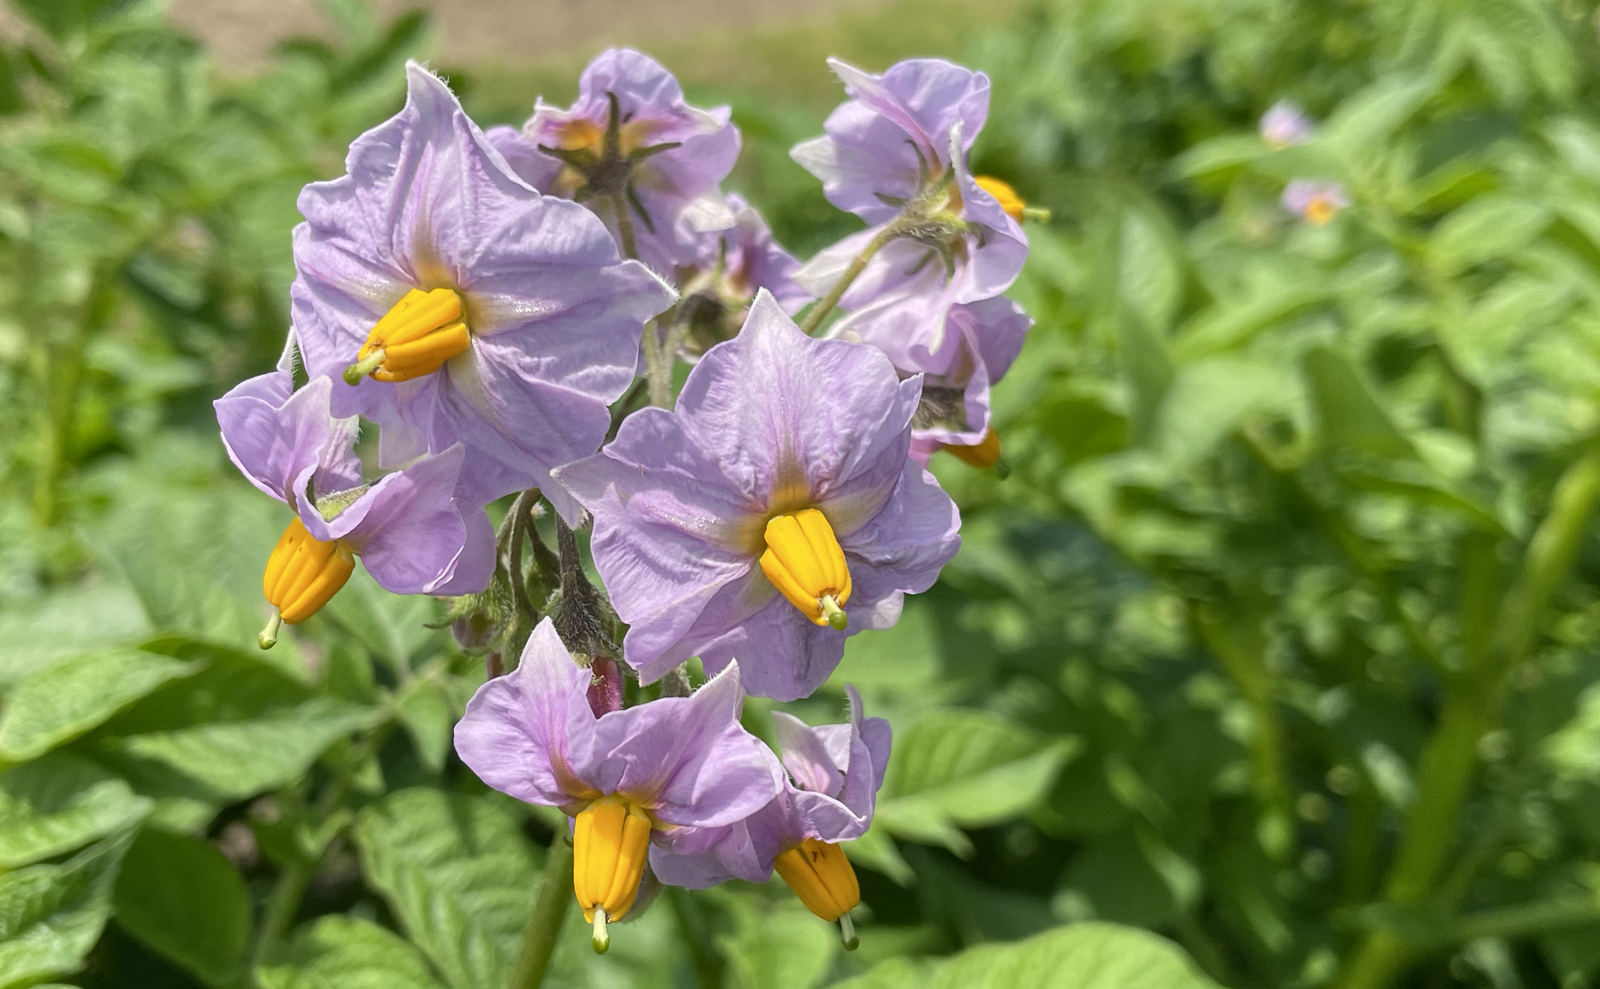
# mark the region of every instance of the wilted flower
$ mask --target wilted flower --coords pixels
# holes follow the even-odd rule
[[[1295,179],[1287,184],[1281,198],[1282,206],[1314,226],[1323,226],[1330,222],[1339,212],[1350,205],[1350,200],[1342,184],[1329,180]]]
[[[576,103],[564,110],[539,101],[520,134],[509,128],[495,128],[489,136],[523,177],[542,192],[583,201],[604,220],[627,252],[664,274],[693,262],[700,233],[731,228],[735,217],[717,189],[738,159],[740,140],[727,106],[705,111],[687,104],[677,80],[662,65],[635,50],[611,49],[596,57],[582,73]]]
[[[1259,132],[1263,141],[1273,148],[1278,149],[1306,143],[1312,138],[1315,128],[1314,123],[1298,104],[1288,99],[1282,99],[1273,105],[1260,119]]]
[[[849,685],[850,723],[812,728],[785,712],[772,713],[787,775],[782,793],[754,815],[701,838],[706,850],[686,855],[661,846],[651,851],[651,866],[664,883],[702,889],[735,878],[758,883],[767,881],[775,868],[811,912],[828,921],[842,921],[847,945],[854,947],[848,914],[861,898],[855,874],[839,843],[859,838],[871,824],[877,790],[882,786],[891,744],[891,728],[885,719],[863,717],[860,696]]]
[[[574,204],[540,195],[512,174],[441,80],[414,63],[408,65],[408,100],[400,114],[355,140],[347,157],[347,176],[306,186],[298,204],[307,221],[295,229],[293,317],[308,370],[314,376],[345,376],[332,397],[337,415],[364,414],[381,424],[380,463],[393,466],[461,442],[467,449],[466,473],[476,497],[484,502],[514,490],[539,485],[562,514],[575,521],[575,506],[549,480],[548,469],[597,450],[610,426],[608,407],[635,378],[642,323],[671,304],[672,290],[636,262],[621,262],[611,238],[591,213]]]
[[[813,297],[793,279],[800,263],[774,240],[770,229],[758,212],[737,194],[729,194],[726,201],[735,214],[735,225],[727,230],[702,235],[695,266],[679,270],[678,284],[683,288],[677,316],[688,325],[683,344],[684,356],[692,361],[711,346],[735,335],[743,323],[749,307],[759,289],[767,289],[786,313],[794,314]]]
[[[937,58],[899,62],[880,77],[830,59],[852,98],[834,111],[825,123],[826,135],[795,146],[791,156],[820,179],[831,202],[862,217],[872,226],[818,253],[797,275],[801,284],[819,296],[836,283],[864,253],[871,258],[838,303],[851,314],[851,330],[878,346],[938,350],[951,307],[994,297],[1010,287],[1026,259],[1029,247],[1019,222],[1024,207],[1010,186],[993,179],[976,179],[967,172],[966,154],[985,121],[988,101],[988,77]]]
[[[479,688],[455,729],[455,748],[462,759],[486,784],[527,803],[557,807],[573,818],[574,886],[586,919],[594,923],[594,947],[602,952],[609,942],[605,924],[624,917],[635,902],[651,843],[692,853],[703,849],[713,831],[748,817],[782,792],[782,770],[765,745],[738,724],[743,695],[734,662],[691,696],[663,698],[631,708],[597,713],[590,704],[591,672],[575,664],[548,617],[533,630],[516,670]]]
[[[688,376],[675,412],[650,407],[630,416],[603,453],[558,469],[557,476],[595,517],[592,551],[620,618],[629,624],[623,655],[648,683],[696,654],[714,671],[739,656],[750,693],[792,700],[815,691],[841,659],[846,634],[890,626],[898,619],[904,593],[927,590],[959,545],[957,509],[930,474],[907,459],[910,427],[920,392],[920,378],[901,381],[882,352],[850,342],[806,338],[767,292],[761,292],[739,336],[709,350]]]
[[[459,444],[369,484],[363,483],[360,462],[352,450],[360,426],[356,418],[334,419],[330,412],[331,380],[320,376],[292,394],[292,374],[285,368],[244,381],[214,403],[225,447],[234,463],[257,488],[285,503],[297,513],[270,556],[263,579],[263,591],[276,612],[260,639],[263,649],[274,644],[279,622],[298,624],[320,609],[348,580],[358,555],[378,584],[395,593],[451,595],[481,592],[494,571],[494,535],[481,504],[456,498],[463,460]]]

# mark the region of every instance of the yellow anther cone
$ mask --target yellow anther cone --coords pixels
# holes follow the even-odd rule
[[[776,860],[775,869],[796,894],[806,908],[822,919],[831,922],[839,920],[860,902],[860,889],[854,870],[840,845],[807,838],[799,846],[784,852]]]
[[[764,533],[767,549],[759,559],[763,572],[783,596],[815,624],[842,630],[847,620],[842,607],[849,599],[853,585],[842,549],[826,517],[817,509],[805,509],[794,513],[775,516],[767,522]]]
[[[1026,204],[1010,184],[1000,179],[989,176],[976,176],[974,182],[996,199],[1004,211],[1020,224],[1024,219]]]
[[[598,911],[603,911],[608,922],[623,918],[632,906],[639,889],[647,859],[652,820],[644,809],[612,794],[598,799],[576,816],[574,832],[574,888],[586,920],[594,923]],[[600,934],[604,925],[597,925],[596,949],[601,951]]]
[[[308,618],[326,604],[348,580],[354,568],[354,553],[345,543],[320,541],[313,538],[298,516],[285,529],[268,560],[263,577],[263,593],[278,613],[261,636],[261,646],[268,649],[274,642],[278,623],[296,624]]]
[[[397,382],[423,376],[438,370],[445,362],[470,348],[471,336],[464,321],[460,296],[450,289],[438,288],[430,291],[412,289],[377,322],[357,356],[357,362],[346,369],[344,377],[352,385],[368,374],[378,381]]]
[[[960,460],[976,468],[985,469],[995,466],[1000,461],[1001,449],[1000,442],[997,432],[991,428],[986,433],[984,437],[978,444],[970,446],[947,445],[943,448]]]

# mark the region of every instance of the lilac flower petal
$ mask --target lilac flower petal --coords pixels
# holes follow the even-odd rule
[[[987,113],[989,84],[986,76],[939,59],[915,59],[898,63],[881,76],[874,76],[833,58],[828,62],[853,98],[835,110],[824,124],[825,136],[795,146],[790,156],[823,181],[825,195],[838,208],[855,213],[873,225],[887,220],[899,210],[881,197],[908,198],[915,194],[924,172],[935,178],[951,163],[949,145],[951,130],[958,127],[964,135],[963,152],[981,129]]]
[[[738,717],[744,695],[735,663],[688,698],[662,698],[650,703],[606,714],[597,721],[585,747],[573,749],[576,772],[604,792],[617,793],[650,808],[656,819],[671,825],[718,828],[749,816],[776,796],[782,785],[781,769],[766,746],[739,726]]]
[[[359,463],[349,451],[359,425],[354,419],[336,420],[329,415],[330,382],[325,378],[314,379],[297,392],[291,393],[292,377],[287,370],[270,372],[242,382],[214,403],[224,444],[231,460],[258,489],[294,507],[304,500],[304,486],[315,476],[320,495],[360,484]]]
[[[573,662],[548,617],[533,630],[516,671],[489,681],[476,691],[454,733],[456,752],[487,785],[529,803],[560,807],[572,814],[603,794],[574,774],[569,755],[571,749],[592,745],[583,718],[595,724],[587,702],[588,672]]]
[[[845,783],[841,769],[848,765],[848,752],[839,758],[832,757],[818,732],[794,716],[781,711],[771,713],[782,754],[781,759],[784,766],[797,785],[802,789],[831,795],[838,792]]]

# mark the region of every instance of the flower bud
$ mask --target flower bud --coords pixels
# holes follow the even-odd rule
[[[648,855],[648,846],[653,823],[646,810],[617,795],[608,795],[595,801],[577,815],[574,832],[574,888],[586,920],[594,924],[593,946],[597,952],[604,952],[609,945],[606,923],[624,918],[637,896]]]
[[[345,382],[354,385],[369,373],[376,381],[399,382],[433,373],[447,361],[468,349],[471,338],[465,323],[460,296],[450,289],[437,288],[430,291],[412,289],[377,322],[359,353],[357,361],[344,371]]]
[[[842,606],[849,600],[852,584],[843,552],[827,518],[817,509],[805,509],[796,513],[773,516],[766,524],[764,536],[768,548],[760,559],[760,567],[779,592],[815,624],[843,630],[848,621]]]
[[[799,846],[789,849],[777,857],[775,869],[811,913],[829,922],[837,921],[860,903],[860,893],[858,880],[849,861],[840,845],[808,837]]]

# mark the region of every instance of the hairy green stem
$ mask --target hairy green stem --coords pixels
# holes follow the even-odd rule
[[[573,850],[566,828],[558,828],[549,848],[537,899],[525,927],[519,951],[507,989],[537,989],[543,982],[573,898]]]
[[[1468,653],[1479,657],[1450,686],[1439,720],[1424,749],[1418,770],[1418,797],[1409,814],[1384,894],[1387,903],[1409,906],[1428,899],[1452,845],[1449,840],[1477,769],[1477,743],[1496,721],[1498,702],[1506,675],[1523,660],[1535,641],[1539,623],[1554,593],[1567,576],[1600,493],[1600,447],[1591,449],[1565,472],[1554,491],[1550,510],[1529,543],[1517,580],[1505,597],[1489,648]],[[1409,962],[1414,948],[1392,931],[1382,930],[1370,934],[1356,952],[1341,982],[1343,989],[1380,989],[1391,984]],[[1463,568],[1465,579],[1482,579],[1471,566]]]
[[[800,326],[801,331],[811,336],[819,329],[823,321],[838,304],[843,295],[862,272],[873,257],[886,245],[901,235],[901,225],[897,221],[890,223],[881,230],[849,264],[824,297],[812,306]]]

